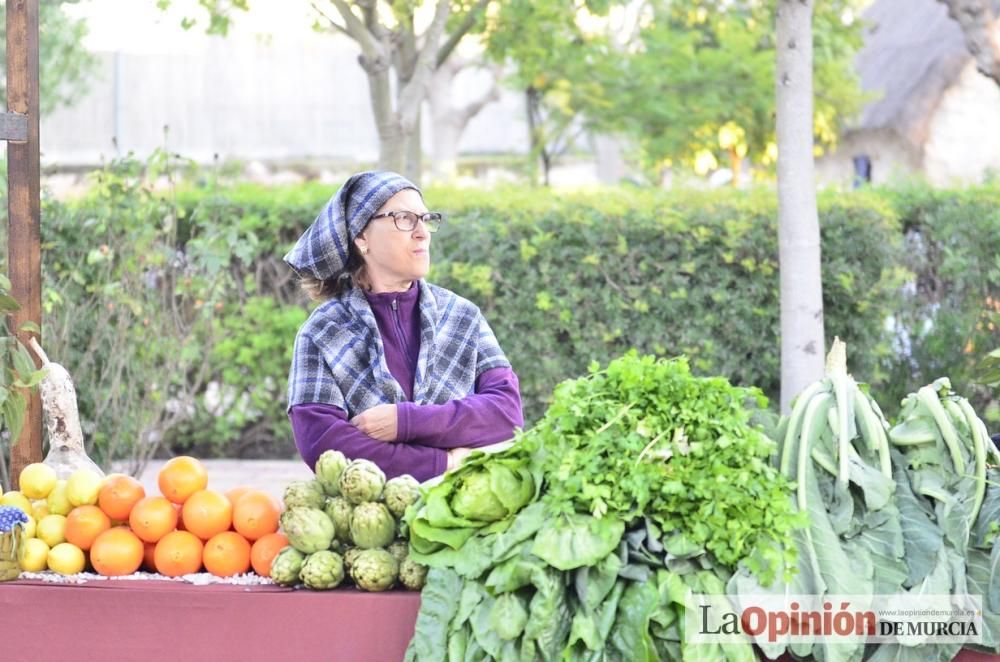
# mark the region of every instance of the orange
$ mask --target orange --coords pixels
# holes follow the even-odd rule
[[[185,529],[203,540],[207,540],[217,534],[229,530],[232,523],[233,507],[223,494],[210,490],[201,490],[194,493],[184,502],[181,519]]]
[[[277,500],[267,493],[257,490],[251,490],[244,494],[234,507],[232,517],[233,529],[252,542],[268,534],[276,532],[279,527],[280,506]]]
[[[245,494],[253,490],[253,488],[246,486],[238,486],[225,492],[226,497],[235,508],[237,501]]]
[[[264,535],[252,544],[250,559],[254,572],[263,577],[270,577],[270,570],[274,557],[284,548],[290,544],[288,538],[283,533],[277,532]]]
[[[170,577],[175,577],[187,574],[197,573],[202,567],[203,543],[197,536],[186,531],[174,531],[166,535],[156,544],[154,557],[156,570],[163,575]]]
[[[250,564],[251,545],[244,537],[234,531],[225,531],[214,536],[205,543],[203,555],[203,563],[207,571],[217,576],[231,576],[248,572]]]
[[[142,565],[142,569],[148,572],[154,573],[157,572],[154,558],[156,543],[144,542],[144,553]]]
[[[123,521],[128,519],[132,507],[145,496],[145,490],[141,483],[133,477],[122,474],[111,474],[104,480],[98,494],[98,506],[110,519]]]
[[[142,563],[144,555],[144,548],[143,541],[127,528],[120,527],[109,529],[103,532],[94,540],[90,550],[90,559],[96,572],[105,576],[116,576],[132,574],[138,570]]]
[[[165,497],[157,496],[149,496],[138,501],[132,509],[129,518],[129,524],[133,532],[143,541],[154,543],[171,531],[175,530],[178,520],[177,511],[174,507]]]
[[[66,541],[85,551],[89,550],[95,539],[103,532],[111,528],[111,522],[108,516],[99,508],[93,505],[82,505],[74,508],[66,517],[64,534]]]
[[[158,485],[162,494],[173,503],[182,504],[194,493],[207,487],[208,481],[207,471],[202,463],[193,457],[185,456],[178,456],[169,460],[158,473]]]
[[[182,517],[182,505],[178,504],[174,504],[174,508],[177,516],[176,530],[186,530],[183,524]]]

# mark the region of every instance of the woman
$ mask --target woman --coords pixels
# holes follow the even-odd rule
[[[367,171],[350,177],[284,259],[302,279],[302,285],[312,298],[322,301],[297,333],[289,379],[288,408],[296,444],[303,459],[312,468],[323,450],[338,449],[351,459],[366,458],[378,464],[389,478],[408,472],[421,482],[456,467],[471,449],[509,439],[523,422],[518,380],[479,309],[466,299],[422,280],[429,270],[431,235],[441,223],[440,214],[429,212],[417,187],[396,173]]]

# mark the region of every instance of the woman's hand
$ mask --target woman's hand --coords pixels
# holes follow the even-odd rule
[[[397,440],[397,409],[395,404],[381,404],[364,411],[353,418],[349,421],[362,432],[380,441],[393,442]]]
[[[471,453],[473,449],[461,447],[457,448],[454,448],[448,451],[447,464],[446,472],[458,468],[467,456]]]

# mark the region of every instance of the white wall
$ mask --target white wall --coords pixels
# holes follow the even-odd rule
[[[974,62],[970,61],[955,84],[945,92],[931,121],[924,153],[924,172],[934,185],[945,186],[956,183],[980,182],[989,169],[1000,175],[1000,86],[977,71]]]

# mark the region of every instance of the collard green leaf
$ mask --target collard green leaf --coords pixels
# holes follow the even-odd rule
[[[968,589],[971,594],[977,594],[982,596],[983,612],[983,647],[990,649],[1000,649],[1000,603],[1000,551],[1000,545],[996,545],[991,554],[979,549],[969,549],[967,557],[967,581]]]
[[[972,544],[984,548],[991,545],[995,548],[1000,546],[996,541],[1000,539],[1000,534],[991,533],[991,527],[1000,527],[1000,468],[992,468],[987,471],[987,483],[985,497],[972,533]]]
[[[536,535],[531,552],[553,567],[563,571],[585,566],[594,565],[617,548],[624,531],[624,523],[620,520],[609,517],[600,519],[578,514],[574,514],[557,518]]]
[[[908,567],[907,586],[914,586],[923,580],[932,570],[939,550],[943,544],[943,534],[929,511],[913,492],[905,466],[906,461],[900,452],[894,449],[892,452],[894,477],[897,485],[895,495],[900,514],[900,520],[905,550],[904,559]]]

